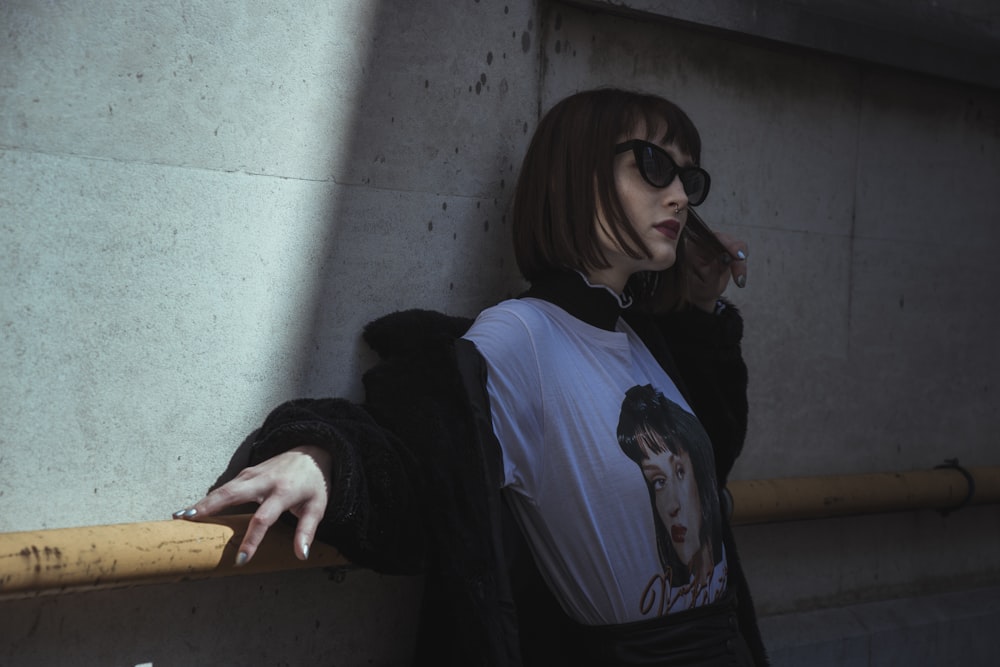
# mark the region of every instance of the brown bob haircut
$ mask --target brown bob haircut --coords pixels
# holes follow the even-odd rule
[[[518,266],[524,278],[531,283],[557,272],[573,269],[585,272],[610,266],[601,248],[594,223],[598,210],[603,210],[608,232],[621,248],[635,258],[649,257],[649,251],[627,219],[614,182],[615,146],[641,126],[648,141],[673,143],[698,165],[701,152],[701,137],[687,114],[675,104],[659,96],[604,87],[575,94],[560,101],[543,116],[533,136],[520,170],[512,209],[514,249]],[[655,310],[673,307],[683,300],[682,271],[672,270],[683,262],[683,246],[681,242],[675,266],[656,275],[636,274],[628,285],[638,302]]]

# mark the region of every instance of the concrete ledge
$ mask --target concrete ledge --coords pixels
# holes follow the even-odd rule
[[[753,0],[566,0],[572,3],[610,12],[666,18],[860,60],[995,88],[1000,87],[1000,36],[989,16],[956,2],[910,2],[903,0],[883,0],[877,3],[866,0]]]
[[[966,591],[861,604],[831,609],[768,616],[761,619],[761,628],[775,667],[808,665],[812,667],[899,666],[918,667],[973,666],[994,664],[1000,648],[1000,586]]]

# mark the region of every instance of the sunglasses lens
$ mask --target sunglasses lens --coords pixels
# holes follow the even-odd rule
[[[641,148],[640,172],[650,184],[656,187],[666,187],[676,175],[676,167],[667,153],[652,146],[648,145]]]
[[[684,170],[681,174],[681,178],[684,189],[689,199],[689,205],[696,206],[703,202],[707,196],[709,187],[709,181],[707,173],[700,169],[695,168]]]

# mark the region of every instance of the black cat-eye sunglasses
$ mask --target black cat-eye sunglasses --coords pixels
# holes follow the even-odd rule
[[[643,140],[633,139],[617,145],[615,149],[616,155],[631,150],[634,155],[640,174],[647,183],[656,188],[666,188],[675,178],[679,176],[690,206],[696,206],[704,202],[708,194],[711,180],[709,174],[703,169],[693,166],[679,167],[667,152],[659,146]]]

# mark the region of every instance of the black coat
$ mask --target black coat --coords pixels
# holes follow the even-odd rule
[[[575,630],[544,585],[499,493],[502,477],[499,448],[494,439],[485,389],[486,366],[471,343],[461,338],[472,320],[418,310],[395,313],[368,324],[363,338],[380,355],[380,362],[364,375],[365,401],[360,406],[342,399],[300,399],[280,405],[267,417],[251,450],[251,464],[301,444],[319,444],[332,453],[331,498],[317,537],[336,546],[352,562],[389,574],[425,573],[425,585],[415,662],[420,665],[493,666],[574,664],[563,640]],[[742,447],[747,422],[746,369],[741,357],[742,319],[731,305],[718,315],[693,311],[652,319],[634,313],[625,317],[683,392],[713,441],[720,490]],[[739,596],[739,626],[760,665],[767,661],[730,527],[726,522],[724,536],[730,569],[729,580]]]

